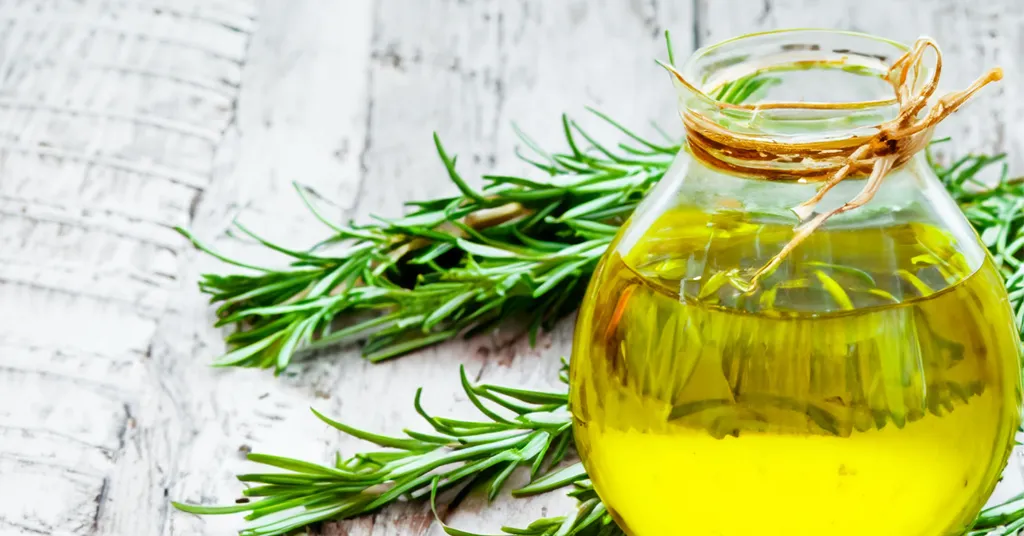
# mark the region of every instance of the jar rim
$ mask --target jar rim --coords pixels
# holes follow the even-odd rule
[[[905,56],[910,47],[891,40],[859,32],[818,29],[786,29],[743,35],[698,50],[683,64],[681,72],[671,68],[680,94],[681,114],[686,130],[689,151],[702,160],[741,174],[811,180],[823,179],[845,163],[847,156],[879,133],[881,127],[900,115],[900,106],[890,74],[893,63]],[[844,93],[869,96],[861,100],[841,101]],[[865,173],[870,166],[858,166],[854,174]],[[928,77],[915,75],[914,85]],[[930,138],[930,129],[921,139]]]
[[[875,59],[880,67],[888,68],[889,64],[911,48],[906,44],[876,35],[862,32],[821,28],[787,28],[745,34],[737,36],[700,48],[692,53],[681,67],[677,81],[681,83],[697,97],[715,104],[729,104],[707,94],[705,86],[706,75],[702,76],[701,69],[703,62],[716,53],[727,52],[735,48],[773,45],[785,49],[811,51],[818,53],[821,57],[821,65],[825,65],[829,54]],[[895,94],[889,98],[864,101],[852,101],[828,103],[830,107],[837,107],[862,109],[875,106],[884,107],[896,105],[897,101]],[[849,46],[857,42],[883,46],[889,49],[890,54],[882,56],[877,51],[862,53]],[[840,38],[845,45],[841,48],[833,47],[829,50],[823,49],[817,41],[828,38]]]

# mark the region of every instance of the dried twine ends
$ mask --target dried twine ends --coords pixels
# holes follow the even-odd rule
[[[761,279],[773,272],[790,253],[833,216],[858,208],[869,202],[880,188],[882,181],[897,161],[905,161],[925,147],[932,128],[954,112],[988,84],[1003,79],[1003,70],[998,67],[991,69],[964,90],[950,93],[940,98],[921,119],[917,119],[936,90],[942,66],[942,55],[938,46],[931,38],[920,38],[909,51],[895,61],[889,71],[887,78],[894,85],[901,112],[894,119],[881,125],[878,133],[848,156],[845,162],[810,199],[792,209],[801,221],[793,238],[766,264],[753,275],[748,284],[748,293],[756,290]],[[872,171],[863,189],[851,200],[839,207],[827,212],[815,214],[814,209],[830,190],[849,176],[857,167],[870,165]],[[934,70],[924,84],[919,84],[919,75],[923,68],[924,52],[932,48],[936,57]]]

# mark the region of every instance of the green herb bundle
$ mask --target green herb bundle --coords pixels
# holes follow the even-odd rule
[[[283,270],[257,267],[219,255],[180,228],[200,248],[252,274],[204,275],[199,285],[217,304],[218,326],[235,325],[235,331],[226,338],[232,349],[215,364],[285,368],[296,353],[361,338],[369,339],[363,349],[366,358],[376,362],[460,335],[471,336],[512,317],[528,318],[531,336],[576,308],[587,281],[618,228],[648,190],[661,178],[680,146],[648,142],[623,129],[638,145],[621,145],[618,152],[603,148],[575,123],[563,117],[563,125],[570,148],[569,153],[549,154],[522,136],[534,154],[525,158],[547,176],[543,179],[486,175],[487,186],[478,192],[470,188],[456,170],[456,161],[434,137],[441,161],[461,195],[409,204],[416,209],[404,218],[384,219],[369,225],[338,226],[321,215],[304,189],[297,188],[311,210],[333,233],[310,251],[295,251],[264,240],[239,223],[238,230],[294,260]],[[321,251],[341,241],[349,244],[342,255],[330,255]],[[578,139],[586,140],[597,152],[583,152]]]
[[[174,503],[178,509],[198,514],[219,514],[249,512],[245,519],[254,520],[277,514],[286,515],[241,531],[242,536],[280,535],[324,519],[344,519],[372,512],[401,498],[435,500],[436,494],[455,487],[467,491],[472,484],[485,483],[489,500],[495,498],[518,467],[528,468],[533,483],[512,492],[517,496],[528,496],[575,484],[573,495],[583,501],[586,515],[540,520],[518,534],[554,534],[559,530],[614,526],[590,486],[580,464],[554,470],[566,457],[572,442],[571,420],[567,407],[567,393],[526,390],[486,384],[473,385],[461,369],[463,391],[487,420],[471,421],[432,416],[420,404],[421,391],[417,391],[413,406],[431,428],[431,432],[404,431],[406,438],[388,437],[356,429],[313,411],[318,418],[342,432],[390,450],[362,453],[328,466],[270,455],[250,454],[248,459],[283,472],[247,474],[237,477],[243,482],[255,485],[246,489],[241,503],[221,508]],[[560,378],[567,385],[567,369],[564,365]],[[470,534],[449,528],[451,534]]]

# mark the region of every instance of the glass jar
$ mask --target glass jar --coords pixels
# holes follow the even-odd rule
[[[895,162],[868,204],[827,219],[770,270],[763,270],[798,234],[801,223],[792,208],[811,198],[860,143],[901,112],[886,72],[908,47],[872,36],[830,31],[795,30],[745,36],[697,51],[680,70],[681,109],[689,140],[671,168],[618,235],[595,274],[578,318],[571,364],[571,406],[578,449],[598,493],[625,532],[631,536],[716,535],[932,536],[962,534],[992,491],[1007,460],[1021,413],[1020,342],[1000,274],[977,237],[918,149]],[[864,169],[834,186],[815,208],[820,214],[854,199],[865,185]],[[824,102],[829,106],[735,108],[721,103]],[[759,142],[770,154],[730,145],[731,136]],[[817,149],[796,154],[772,148],[804,143]],[[729,136],[707,136],[700,124]]]

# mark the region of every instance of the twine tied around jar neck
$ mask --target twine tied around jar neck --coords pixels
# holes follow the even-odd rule
[[[923,36],[890,66],[885,78],[894,88],[899,111],[896,117],[879,125],[877,133],[871,136],[816,142],[789,142],[783,139],[767,139],[735,133],[696,113],[683,113],[688,145],[696,158],[727,170],[757,173],[774,180],[796,179],[826,176],[823,186],[811,198],[792,209],[800,221],[793,238],[766,264],[755,272],[748,282],[748,292],[755,291],[761,279],[775,270],[787,256],[830,218],[865,205],[874,197],[887,173],[926,147],[933,127],[953,113],[985,86],[1002,78],[1002,69],[995,67],[974,81],[968,88],[939,97],[923,116],[919,117],[936,91],[942,68],[942,55],[936,41]],[[850,109],[877,103],[766,102],[751,104],[725,103],[704,95],[722,109],[742,109],[754,112],[769,109]],[[869,172],[865,185],[855,197],[837,208],[821,213],[815,213],[816,206],[833,187],[855,174]],[[814,162],[819,165],[800,169],[787,169],[752,167],[732,162],[722,156],[736,156],[745,161],[776,162]],[[935,65],[928,79],[922,84],[917,83],[924,67],[924,54],[929,48],[935,52]],[[678,80],[692,91],[703,94],[672,67],[663,64]]]

